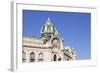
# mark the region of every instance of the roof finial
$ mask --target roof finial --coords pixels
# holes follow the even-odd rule
[[[51,21],[50,20],[49,16],[47,21]]]

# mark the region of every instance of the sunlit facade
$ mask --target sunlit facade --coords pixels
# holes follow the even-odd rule
[[[58,61],[65,61],[76,60],[76,55],[74,49],[69,47],[70,46],[64,46],[64,41],[63,37],[60,36],[57,30],[54,26],[49,17],[43,26],[42,26],[40,34],[41,34],[40,38],[33,37],[27,36],[23,36],[23,43],[22,47],[23,45],[22,54],[22,62],[24,63],[39,62],[43,62]]]

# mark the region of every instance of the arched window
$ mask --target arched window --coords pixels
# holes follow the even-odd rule
[[[58,58],[58,61],[61,61],[61,58]]]
[[[69,58],[67,58],[67,61],[69,61]]]
[[[57,61],[57,57],[56,54],[53,56],[53,60],[56,61]]]
[[[39,53],[39,61],[43,61],[43,53]]]
[[[30,62],[34,62],[35,60],[35,53],[31,52],[30,55]]]
[[[23,50],[22,55],[22,62],[25,62],[26,60],[26,54]]]

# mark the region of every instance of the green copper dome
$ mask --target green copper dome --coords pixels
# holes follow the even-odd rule
[[[41,34],[44,33],[55,33],[56,30],[52,23],[50,19],[48,18],[46,22],[43,26],[41,30]]]
[[[41,37],[43,37],[47,38],[52,36],[53,35],[57,35],[58,33],[56,29],[50,19],[49,17],[43,26],[42,25],[41,32]]]

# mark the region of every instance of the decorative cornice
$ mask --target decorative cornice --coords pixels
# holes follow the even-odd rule
[[[35,46],[23,45],[22,47],[34,48],[46,49],[52,49],[52,47],[39,47]]]

